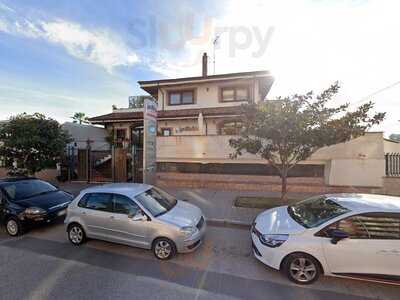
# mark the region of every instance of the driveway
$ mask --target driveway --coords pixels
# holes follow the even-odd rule
[[[400,287],[333,278],[323,278],[312,286],[297,286],[287,281],[280,273],[266,267],[254,259],[250,251],[249,231],[238,228],[231,228],[216,226],[209,226],[205,241],[198,251],[191,254],[178,255],[175,259],[165,262],[155,259],[151,252],[126,246],[91,240],[78,248],[68,243],[63,224],[54,224],[49,226],[35,229],[18,238],[10,238],[1,229],[0,234],[0,290],[2,299],[71,299],[75,298],[86,299],[106,298],[121,299],[129,298],[142,299],[308,299],[399,299]]]

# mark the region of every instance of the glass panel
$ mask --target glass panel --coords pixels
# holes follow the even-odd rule
[[[288,207],[288,212],[291,217],[300,224],[307,228],[317,227],[322,224],[334,218],[350,211],[346,208],[342,206],[325,196],[315,196]]]
[[[339,229],[347,233],[348,233],[350,238],[359,239],[367,239],[368,237],[368,232],[366,231],[364,226],[361,220],[360,221],[358,217],[349,217],[351,218],[344,219],[340,221],[337,227]]]
[[[400,239],[400,216],[393,214],[381,214],[377,215],[371,214],[360,215],[359,218],[363,223],[371,239],[396,239],[396,240]]]
[[[111,211],[111,199],[110,195],[105,193],[93,193],[87,198],[86,207],[86,208],[91,209],[103,211]]]
[[[237,89],[236,90],[236,100],[239,101],[248,100],[248,89],[244,88],[239,88]]]
[[[234,89],[224,89],[226,88],[222,89],[222,100],[225,101],[234,101]]]
[[[27,198],[52,192],[57,191],[57,188],[50,184],[44,181],[35,179],[31,180],[23,180],[4,184],[3,187],[7,195],[11,200],[16,201],[22,200]]]
[[[176,205],[177,201],[174,197],[163,191],[154,187],[139,195],[135,197],[154,217],[158,216],[170,210]]]
[[[173,105],[181,104],[181,94],[179,93],[170,93],[170,104]]]
[[[138,211],[140,209],[138,205],[128,198],[122,195],[115,194],[113,198],[114,206],[114,212],[117,213],[129,215],[130,214],[135,215]]]
[[[190,104],[194,103],[193,91],[186,91],[188,92],[183,92],[182,95],[182,103],[185,104]]]

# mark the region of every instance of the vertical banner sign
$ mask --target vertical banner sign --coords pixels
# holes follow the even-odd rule
[[[144,126],[143,167],[143,182],[147,184],[155,184],[156,180],[156,147],[157,125],[157,105],[155,101],[151,99],[144,99]]]

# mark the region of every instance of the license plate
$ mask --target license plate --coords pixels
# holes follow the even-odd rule
[[[57,216],[64,216],[65,215],[67,210],[66,209],[59,211],[57,214]]]

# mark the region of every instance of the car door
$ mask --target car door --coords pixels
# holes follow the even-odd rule
[[[134,215],[135,217],[138,213],[142,213],[142,211],[136,202],[126,196],[118,194],[112,194],[113,210],[113,214],[112,221],[110,225],[114,236],[122,242],[131,244],[138,247],[146,247],[149,245],[148,236],[148,221],[144,220],[135,220]]]
[[[86,233],[91,237],[104,238],[108,239],[112,231],[110,227],[112,215],[112,195],[108,193],[90,193],[85,195],[78,205],[81,209],[80,212],[82,220],[86,226],[88,232]]]
[[[371,275],[375,274],[400,276],[400,219],[392,214],[374,213],[367,213],[345,218],[329,226],[323,230],[332,229],[339,229],[347,233],[350,237],[339,241],[336,245],[332,243],[329,237],[322,238],[322,246],[326,260],[331,272],[335,274],[358,274]]]

